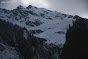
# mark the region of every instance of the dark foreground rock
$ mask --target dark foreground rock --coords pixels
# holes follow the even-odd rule
[[[61,56],[61,59],[88,59],[88,20],[83,18],[78,17],[76,21],[74,23],[73,21],[73,25],[71,28],[70,25],[66,35],[66,41],[63,48]]]

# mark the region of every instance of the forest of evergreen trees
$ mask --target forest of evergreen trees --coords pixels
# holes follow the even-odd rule
[[[61,56],[61,59],[88,59],[88,20],[80,17],[78,17],[74,23],[73,21],[73,25],[72,28],[69,24],[69,29],[67,30],[66,37],[66,41],[63,48]]]

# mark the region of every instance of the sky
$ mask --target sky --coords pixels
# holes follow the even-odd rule
[[[13,9],[14,9],[19,5],[23,5],[21,6],[27,7],[28,5],[32,5],[40,8],[44,8],[54,11],[62,12],[63,13],[73,15],[78,15],[85,18],[88,18],[88,10],[87,12],[88,8],[88,5],[87,7],[88,3],[88,0],[0,0],[1,4],[0,2],[0,8]],[[2,2],[5,1],[6,1],[6,3]]]

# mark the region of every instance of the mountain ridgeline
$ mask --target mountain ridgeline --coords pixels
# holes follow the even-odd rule
[[[49,10],[42,8],[38,8],[34,6],[29,5],[28,7],[24,8],[23,6],[19,6],[15,9],[11,10],[1,9],[0,7],[0,19],[7,21],[13,24],[15,24],[19,26],[24,27],[29,31],[30,31],[37,37],[46,39],[48,43],[52,43],[57,45],[60,44],[64,44],[65,40],[65,36],[67,29],[70,23],[71,25],[73,20],[74,22],[75,20],[72,15],[69,15],[54,11]]]
[[[88,59],[88,19],[80,18],[82,17],[77,17],[77,19],[74,23],[73,21],[73,25],[72,28],[69,24],[69,29],[67,30],[66,37],[66,41],[63,48],[61,55],[61,59]]]

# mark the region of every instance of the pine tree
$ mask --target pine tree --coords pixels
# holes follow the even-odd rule
[[[69,25],[69,30],[71,27],[69,23]]]

